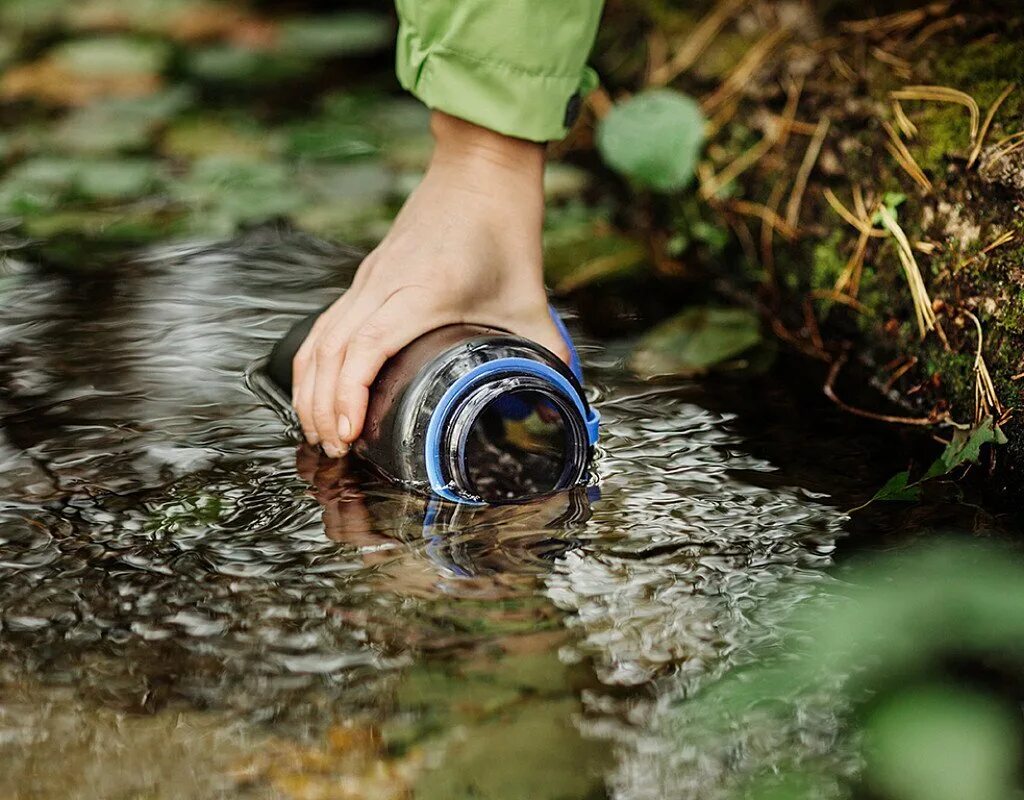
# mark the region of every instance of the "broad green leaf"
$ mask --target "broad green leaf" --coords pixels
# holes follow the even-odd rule
[[[598,126],[597,145],[605,162],[615,170],[650,188],[665,192],[679,190],[690,182],[703,144],[705,120],[696,102],[688,96],[670,89],[654,89],[637,95],[613,108]]]
[[[992,417],[987,417],[969,430],[956,429],[951,441],[939,458],[933,463],[922,480],[946,474],[964,463],[978,463],[982,447],[987,444],[1002,445],[1006,443],[1007,439]]]
[[[186,177],[170,185],[172,196],[191,210],[190,224],[194,232],[210,235],[231,235],[242,225],[260,223],[288,214],[304,205],[304,196],[295,185],[294,176],[284,165],[273,162],[245,162],[222,156],[212,156],[195,161]]]
[[[45,209],[75,198],[104,201],[123,201],[140,197],[159,185],[160,173],[157,163],[143,159],[97,159],[40,157],[31,159],[14,166],[0,185],[0,211],[18,215]]]
[[[688,376],[700,374],[734,359],[756,346],[762,341],[759,317],[753,312],[745,309],[691,308],[655,327],[641,339],[630,361],[630,367],[641,376],[677,375]]]
[[[965,691],[960,687],[926,686],[890,698],[867,719],[865,735],[868,780],[883,796],[911,800],[1003,800],[1015,795],[1017,765],[1021,755],[1017,727],[1010,712],[985,696]]]
[[[50,51],[56,62],[70,73],[85,77],[138,75],[160,73],[167,63],[171,54],[170,47],[166,43],[127,36],[107,36],[69,41]]]
[[[326,16],[322,15],[296,18],[286,21],[281,27],[277,46],[281,52],[297,54],[309,58],[319,58],[361,55],[377,51],[390,45],[394,35],[391,19],[386,15],[361,12],[344,12]]]
[[[921,498],[922,488],[916,483],[910,483],[910,471],[903,471],[893,476],[874,496],[871,500],[906,501],[915,501]]]
[[[187,87],[177,87],[173,89],[142,98],[118,98],[99,101],[72,111],[57,124],[47,143],[59,151],[87,154],[106,154],[129,150],[141,150],[148,144],[156,127],[192,103],[195,98]]]
[[[234,45],[213,45],[208,47],[188,52],[185,61],[185,68],[193,77],[213,83],[235,83],[249,85],[270,84],[302,76],[313,68],[313,61],[300,54],[262,52]]]

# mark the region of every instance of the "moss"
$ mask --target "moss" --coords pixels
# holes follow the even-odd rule
[[[829,234],[826,238],[819,241],[814,245],[810,281],[812,289],[832,289],[844,268],[847,261],[840,252],[840,247],[844,240],[844,231],[838,228]]]
[[[926,103],[919,113],[914,114],[914,119],[919,128],[919,135],[911,147],[912,152],[921,167],[934,177],[945,173],[950,154],[966,154],[970,145],[970,121],[968,113],[962,106],[944,103]]]
[[[1024,71],[1024,51],[1019,42],[1010,40],[995,42],[986,39],[947,49],[938,55],[935,62],[935,70],[936,78],[942,81],[948,81],[949,85],[962,84],[973,88],[981,81],[996,81],[1005,84],[1012,81],[1019,81]]]

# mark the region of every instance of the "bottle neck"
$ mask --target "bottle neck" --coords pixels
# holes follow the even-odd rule
[[[509,502],[562,490],[579,484],[585,475],[589,454],[589,444],[585,424],[575,403],[549,382],[533,375],[511,374],[492,379],[470,388],[457,402],[450,413],[441,442],[440,462],[444,479],[455,493],[468,499],[492,503]]]

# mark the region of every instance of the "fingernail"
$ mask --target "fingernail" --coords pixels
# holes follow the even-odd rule
[[[335,445],[331,443],[324,443],[322,447],[327,456],[331,458],[339,458],[341,455],[339,448]]]
[[[337,427],[339,436],[343,441],[347,441],[351,432],[351,425],[348,419],[345,415],[339,415],[337,423]]]
[[[314,432],[305,432],[304,434],[307,441],[310,445],[318,445],[320,440],[318,435]]]

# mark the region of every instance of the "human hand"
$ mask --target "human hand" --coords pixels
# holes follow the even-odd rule
[[[418,336],[446,324],[473,323],[504,328],[541,344],[567,361],[569,353],[549,314],[543,282],[542,243],[544,146],[508,137],[435,111],[430,124],[437,144],[424,179],[408,199],[383,241],[362,263],[349,290],[320,316],[293,360],[293,400],[306,439],[332,457],[341,457],[363,429],[369,388],[384,362]]]

